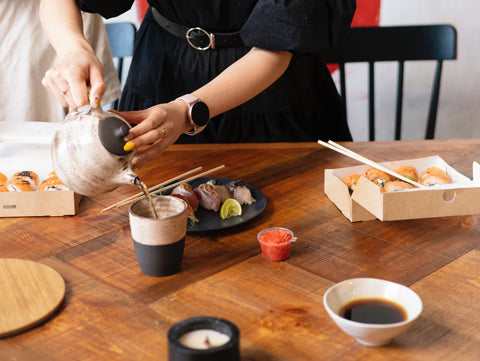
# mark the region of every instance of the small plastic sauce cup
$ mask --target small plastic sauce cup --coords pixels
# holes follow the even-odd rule
[[[264,257],[272,261],[281,261],[286,259],[289,257],[291,249],[291,243],[296,241],[293,232],[288,229],[280,227],[274,227],[265,229],[258,233],[257,238],[259,242],[262,253]]]

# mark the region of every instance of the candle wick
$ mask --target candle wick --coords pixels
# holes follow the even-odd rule
[[[205,339],[204,343],[207,348],[211,348],[211,344],[209,340],[208,336],[206,336]]]

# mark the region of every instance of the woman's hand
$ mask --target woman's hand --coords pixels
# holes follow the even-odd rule
[[[125,150],[139,149],[132,162],[135,168],[139,168],[162,153],[177,140],[180,135],[192,129],[186,119],[187,109],[186,102],[179,100],[171,102],[157,105],[145,110],[125,112],[119,112],[119,115],[129,122],[137,125],[130,129],[129,135],[126,138]]]
[[[102,98],[106,87],[103,78],[103,66],[96,56],[91,46],[86,39],[83,32],[83,22],[80,10],[74,0],[41,0],[40,7],[40,18],[45,31],[60,60],[56,66],[46,72],[42,84],[55,96],[62,106],[75,109],[89,103],[93,106],[98,105]],[[92,88],[89,95],[88,87]]]
[[[58,64],[46,72],[45,76],[42,80],[42,84],[54,95],[63,107],[69,107],[75,110],[80,107],[89,103],[93,106],[98,106],[103,96],[106,86],[103,77],[103,66],[92,50],[80,48],[65,54]]]

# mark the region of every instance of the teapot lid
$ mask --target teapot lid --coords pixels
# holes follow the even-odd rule
[[[108,117],[101,121],[99,125],[99,137],[102,144],[109,152],[119,156],[129,155],[130,151],[125,151],[124,148],[125,142],[124,138],[128,135],[130,128],[127,123],[118,117]]]

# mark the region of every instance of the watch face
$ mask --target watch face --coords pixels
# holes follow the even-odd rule
[[[207,124],[210,116],[208,106],[204,103],[200,101],[194,104],[193,105],[191,109],[191,116],[194,123],[199,127],[201,127]]]

